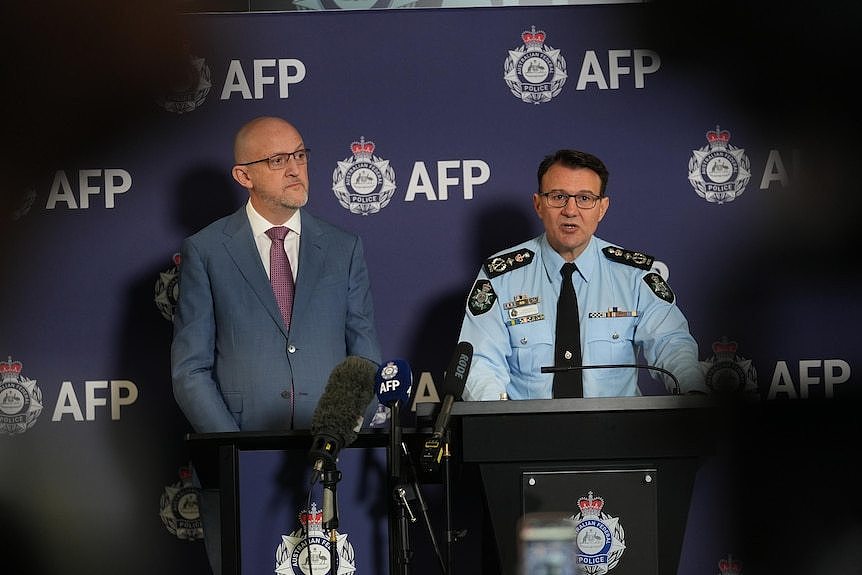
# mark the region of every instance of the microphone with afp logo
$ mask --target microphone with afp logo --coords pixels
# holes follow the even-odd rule
[[[412,386],[412,371],[407,361],[399,359],[383,362],[378,369],[375,378],[377,389],[377,396],[380,403],[390,408],[406,402],[409,398]]]
[[[378,369],[375,378],[378,401],[389,409],[390,433],[389,458],[390,476],[396,478],[400,476],[400,447],[401,439],[400,416],[400,406],[408,402],[412,388],[412,372],[409,363],[402,359],[395,359],[382,363]]]

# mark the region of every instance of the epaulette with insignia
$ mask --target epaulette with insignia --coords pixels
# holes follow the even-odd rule
[[[658,297],[669,303],[674,303],[675,295],[661,275],[653,272],[645,275],[642,279]]]
[[[522,249],[492,257],[485,261],[484,265],[484,269],[489,279],[496,277],[510,271],[524,266],[533,262],[535,253],[528,249],[524,248]]]
[[[609,246],[602,249],[605,256],[612,261],[640,268],[646,270],[650,270],[655,259],[654,257],[638,252],[627,250],[613,246]]]

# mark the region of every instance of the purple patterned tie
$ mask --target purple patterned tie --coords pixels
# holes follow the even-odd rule
[[[266,233],[272,241],[270,249],[270,278],[274,293],[286,327],[289,329],[294,293],[294,280],[290,263],[284,248],[284,239],[290,230],[282,225],[268,229]]]

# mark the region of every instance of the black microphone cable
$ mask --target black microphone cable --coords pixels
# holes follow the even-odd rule
[[[646,364],[596,364],[592,365],[566,366],[559,367],[557,366],[545,366],[541,367],[541,373],[553,373],[577,370],[596,369],[631,368],[653,370],[667,375],[672,381],[674,385],[671,395],[681,395],[681,387],[679,381],[673,373],[663,368]]]

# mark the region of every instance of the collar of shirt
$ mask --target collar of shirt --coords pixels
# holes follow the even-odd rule
[[[547,236],[543,234],[540,240],[540,247],[542,260],[546,273],[553,284],[560,286],[562,279],[560,273],[560,269],[565,261],[560,254],[553,249],[547,240]],[[582,278],[588,283],[593,274],[598,261],[599,251],[599,243],[596,237],[592,236],[586,248],[574,261]]]

